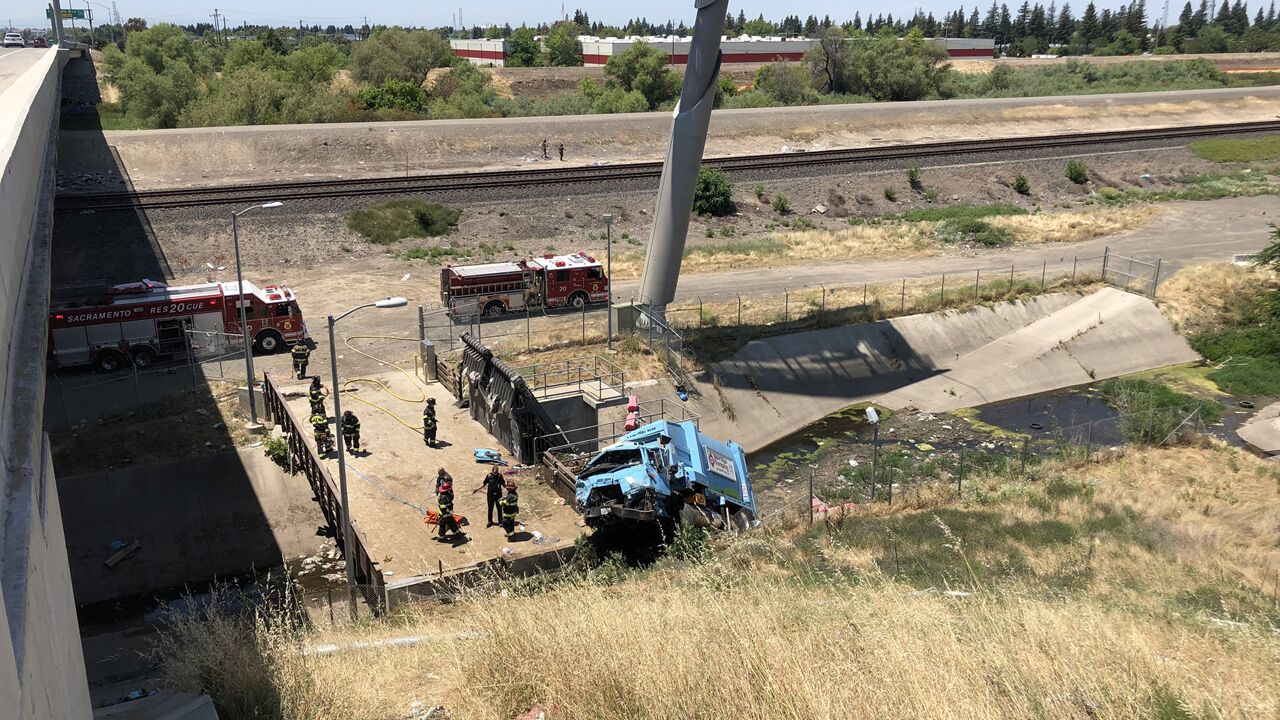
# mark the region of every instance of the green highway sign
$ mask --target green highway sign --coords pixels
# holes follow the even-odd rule
[[[86,9],[61,9],[60,13],[61,19],[86,19]],[[46,7],[46,17],[52,19],[52,10]]]

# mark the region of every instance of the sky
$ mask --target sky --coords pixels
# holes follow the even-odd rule
[[[309,25],[359,25],[366,15],[370,24],[430,26],[449,26],[460,4],[465,25],[534,23],[559,19],[562,5],[558,0],[492,0],[485,2],[420,2],[371,0],[355,3],[345,0],[275,0],[259,5],[241,0],[225,0],[230,7],[222,6],[218,0],[116,0],[121,18],[142,17],[151,22],[171,22],[181,24],[210,21],[215,8],[234,26],[243,22],[278,25],[295,25],[301,19]],[[731,13],[743,10],[750,19],[762,13],[775,22],[787,14],[829,16],[841,22],[858,10],[863,16],[887,13],[911,15],[916,7],[940,17],[963,3],[937,0],[918,0],[910,5],[885,1],[858,3],[835,0],[795,0],[773,3],[754,1],[749,3],[730,2]],[[620,25],[631,17],[643,16],[654,22],[669,20],[692,25],[695,14],[693,0],[651,0],[635,4],[598,0],[579,0],[562,4],[565,11],[571,15],[576,7],[585,10],[593,20]],[[44,9],[48,0],[6,0],[0,20],[18,27],[44,27]],[[96,19],[106,19],[110,1],[89,3]],[[64,7],[85,8],[85,0],[62,0]],[[1148,1],[1149,13],[1158,13],[1162,3]],[[1121,0],[1097,2],[1099,7],[1116,7]],[[1078,15],[1088,0],[1071,2]],[[990,0],[977,3],[982,14],[990,7]],[[1004,0],[1013,10],[1022,0]],[[1182,2],[1172,2],[1175,16]],[[964,4],[967,12],[974,6],[972,0]]]

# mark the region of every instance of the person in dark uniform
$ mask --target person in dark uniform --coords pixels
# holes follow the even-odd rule
[[[565,146],[562,141],[558,146],[558,150],[559,156],[560,161],[564,161]]]
[[[354,455],[361,450],[360,443],[360,419],[350,410],[346,410],[343,414],[341,421],[342,430],[348,452]]]
[[[310,357],[311,351],[305,342],[298,342],[292,347],[291,352],[294,370],[297,379],[302,379],[305,377]]]
[[[440,494],[442,487],[446,484],[452,485],[453,479],[449,473],[443,467],[439,467],[436,482],[436,494]]]
[[[313,414],[325,414],[324,399],[328,393],[326,389],[321,384],[319,377],[314,377],[308,392],[308,396],[311,406],[311,410]]]
[[[500,505],[505,484],[505,480],[497,467],[493,467],[483,479],[480,486],[473,490],[473,495],[482,489],[486,489],[487,509],[487,521],[486,528],[499,524],[502,519]],[[499,522],[495,522],[495,511]]]
[[[516,483],[512,482],[506,485],[507,493],[500,503],[502,526],[506,535],[507,540],[511,540],[515,533],[515,529],[519,518],[519,507]]]
[[[454,496],[451,482],[447,481],[441,485],[438,498],[439,518],[439,526],[438,537],[442,540],[447,540],[449,535],[454,535],[456,539],[466,538],[453,514],[454,504]]]
[[[428,404],[423,413],[423,421],[424,443],[429,447],[435,447],[437,440],[438,421],[436,416],[434,404]]]
[[[549,159],[548,151],[549,147],[548,140],[544,138],[541,143],[542,155],[544,159]]]

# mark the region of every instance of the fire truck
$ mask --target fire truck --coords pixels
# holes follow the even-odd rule
[[[518,261],[459,266],[446,266],[441,272],[441,302],[451,317],[481,316],[495,318],[509,312],[530,308],[549,309],[568,307],[580,308],[590,303],[608,302],[609,296],[609,281],[600,262],[583,252],[570,255],[548,255]]]
[[[103,371],[115,371],[129,359],[139,368],[148,366],[158,358],[182,355],[188,352],[214,352],[241,344],[240,303],[245,302],[245,314],[254,351],[267,355],[306,338],[305,324],[294,294],[287,286],[258,287],[246,280],[243,297],[235,281],[171,287],[156,281],[146,280],[111,286],[67,288],[56,293],[49,314],[50,347],[53,363],[58,368],[91,365]]]

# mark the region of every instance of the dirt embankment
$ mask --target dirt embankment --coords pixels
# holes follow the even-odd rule
[[[105,179],[118,174],[117,154],[135,188],[143,189],[318,178],[401,176],[407,173],[516,169],[559,163],[541,159],[539,145],[543,137],[566,146],[565,163],[575,165],[660,160],[666,149],[671,121],[669,112],[624,115],[402,122],[107,132],[101,133],[63,132],[60,139],[61,182],[82,191],[110,190]],[[717,111],[712,119],[706,151],[708,157],[905,143],[1274,119],[1280,112],[1280,87],[1053,98],[939,101]]]

